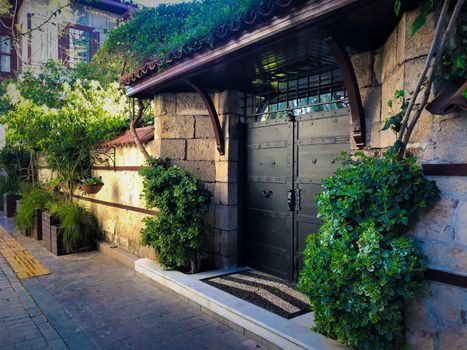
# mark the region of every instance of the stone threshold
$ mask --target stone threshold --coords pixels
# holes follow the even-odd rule
[[[249,337],[271,349],[303,349],[318,350],[347,349],[349,348],[309,329],[312,325],[313,318],[311,313],[288,320],[268,311],[209,285],[201,281],[201,279],[243,271],[248,268],[241,268],[223,269],[191,275],[187,275],[175,270],[165,270],[155,261],[144,258],[140,258],[118,247],[112,247],[104,243],[98,243],[98,250],[128,266],[144,276],[150,281],[156,284],[164,290],[172,294],[177,295],[179,299],[191,305],[229,327]]]

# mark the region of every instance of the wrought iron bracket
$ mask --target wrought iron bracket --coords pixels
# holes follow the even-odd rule
[[[222,131],[220,124],[219,117],[212,100],[209,94],[203,89],[198,85],[192,81],[187,80],[187,84],[191,86],[200,96],[205,106],[208,111],[215,136],[218,151],[220,155],[225,155],[224,139]]]
[[[347,92],[349,99],[353,129],[353,137],[357,146],[361,148],[365,145],[365,123],[364,112],[360,93],[354,69],[352,63],[348,54],[344,47],[340,44],[331,36],[325,39],[335,57],[341,71],[344,83],[344,86]]]
[[[116,171],[116,148],[114,147],[108,147],[104,148],[94,148],[91,152],[91,160],[93,165],[100,166],[104,166],[113,168],[114,171]]]

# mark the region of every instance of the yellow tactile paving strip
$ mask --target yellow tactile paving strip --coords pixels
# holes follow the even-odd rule
[[[20,279],[46,275],[50,273],[48,269],[36,258],[28,251],[9,233],[2,227],[0,225],[0,253],[5,259],[12,269]]]

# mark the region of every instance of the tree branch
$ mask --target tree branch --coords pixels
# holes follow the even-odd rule
[[[137,98],[138,108],[137,115],[135,119],[135,102],[133,99],[132,104],[132,109],[130,127],[130,132],[138,148],[143,155],[146,160],[149,160],[151,157],[142,143],[136,131],[136,125],[138,124],[142,117],[145,109],[142,100],[138,99]]]

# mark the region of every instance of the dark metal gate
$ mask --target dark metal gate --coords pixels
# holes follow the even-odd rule
[[[253,122],[247,125],[247,168],[245,230],[245,250],[247,263],[252,267],[288,280],[296,280],[302,264],[301,254],[305,246],[305,239],[307,235],[318,232],[320,224],[317,215],[315,197],[322,189],[321,182],[323,177],[331,175],[339,165],[335,159],[343,151],[349,149],[350,113],[341,89],[340,100],[335,100],[332,92],[326,103],[317,102],[322,107],[298,106],[292,102],[292,108],[282,108],[279,102],[275,102],[275,108],[263,106]],[[290,106],[291,102],[287,100],[285,107]]]

